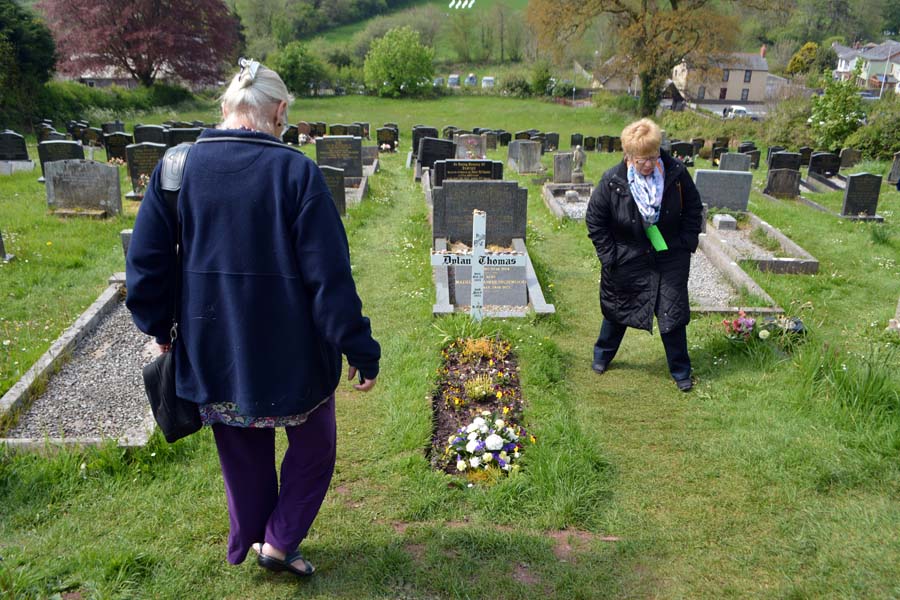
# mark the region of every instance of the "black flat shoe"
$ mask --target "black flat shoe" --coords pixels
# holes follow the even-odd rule
[[[608,366],[607,364],[597,361],[592,364],[592,370],[601,376],[607,370]]]
[[[693,386],[693,382],[691,378],[685,379],[676,381],[676,384],[679,390],[683,392],[689,392]]]
[[[261,551],[257,556],[257,564],[261,567],[274,572],[287,572],[299,577],[306,577],[311,575],[315,572],[315,568],[310,562],[303,558],[298,550],[287,555],[283,560],[264,554]],[[298,560],[302,560],[304,566],[304,570],[296,568],[292,563]]]

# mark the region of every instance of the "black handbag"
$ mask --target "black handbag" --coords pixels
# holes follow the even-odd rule
[[[142,374],[145,388],[154,417],[167,442],[172,443],[201,429],[202,425],[198,404],[177,396],[175,381],[175,345],[177,341],[182,259],[181,252],[181,225],[177,210],[178,189],[172,190],[164,186],[165,198],[170,210],[174,212],[178,225],[176,253],[176,281],[173,308],[173,319],[170,334],[170,349],[142,368]],[[182,166],[186,155],[186,151],[182,151],[181,159]],[[180,189],[180,170],[177,174]]]

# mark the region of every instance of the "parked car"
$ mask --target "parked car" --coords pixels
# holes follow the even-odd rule
[[[492,76],[484,76],[481,81],[481,88],[493,88],[495,85],[495,78]]]
[[[460,74],[451,74],[448,78],[448,84],[447,82],[448,87],[460,87]]]
[[[743,117],[749,117],[750,115],[749,111],[745,107],[736,105],[731,105],[733,106],[728,106],[723,109],[723,117],[727,119],[733,119]]]

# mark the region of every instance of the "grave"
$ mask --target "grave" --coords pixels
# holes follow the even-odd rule
[[[752,213],[746,213],[747,218],[745,223],[739,227],[737,221],[729,215],[718,214],[713,217],[713,227],[706,228],[704,238],[708,250],[712,245],[720,252],[726,254],[733,262],[748,261],[753,262],[759,270],[765,272],[799,274],[816,274],[819,269],[819,261],[773,226],[762,220]],[[769,243],[764,246],[759,245],[755,240],[757,230]],[[723,228],[715,225],[723,219],[730,220],[732,226]]]
[[[486,131],[481,134],[484,139],[485,150],[496,150],[498,147],[498,134],[494,131]]]
[[[322,137],[326,135],[327,124],[323,122],[310,123],[311,127],[311,133],[312,137],[317,138]]]
[[[893,156],[893,160],[891,168],[887,180],[889,184],[893,185],[897,184],[900,179],[900,152],[896,152]]]
[[[383,127],[376,130],[376,140],[379,150],[383,152],[396,152],[399,142],[397,135],[396,130],[392,128]]]
[[[47,141],[38,144],[38,153],[42,171],[42,176],[37,181],[42,183],[45,182],[46,170],[46,164],[55,161],[75,159],[84,159],[84,149],[82,145],[74,141]]]
[[[363,137],[363,130],[361,125],[355,123],[346,126],[346,134],[356,137]]]
[[[554,306],[546,304],[525,245],[527,218],[527,189],[521,188],[513,181],[475,181],[445,180],[443,186],[434,188],[433,226],[433,250],[445,255],[434,268],[436,291],[435,315],[449,313],[470,305],[472,276],[471,271],[471,259],[465,261],[465,255],[447,253],[449,245],[470,242],[473,229],[473,211],[482,211],[488,215],[483,237],[479,236],[487,246],[509,247],[524,257],[524,264],[513,264],[500,260],[494,262],[486,258],[482,264],[489,267],[483,280],[483,300],[488,316],[525,316],[529,302],[536,313],[555,313]]]
[[[623,150],[622,144],[621,137],[617,136],[612,136],[611,138],[612,148],[612,152],[622,152]]]
[[[761,153],[758,149],[754,149],[743,153],[750,157],[751,160],[750,165],[751,169],[757,170],[759,167],[761,157]]]
[[[516,172],[521,174],[528,173],[538,173],[544,171],[540,161],[540,143],[531,141],[522,140],[518,140],[510,144],[508,159],[508,166]]]
[[[800,154],[801,164],[803,166],[808,166],[810,160],[813,152],[812,148],[807,146],[799,147],[798,153]]]
[[[597,139],[592,136],[588,136],[583,139],[584,143],[583,148],[586,152],[593,152],[597,150]]]
[[[299,131],[297,127],[293,125],[289,125],[285,130],[282,135],[282,142],[286,144],[293,145],[300,145],[299,135]]]
[[[768,167],[770,170],[781,169],[788,169],[796,171],[800,171],[801,161],[801,157],[799,153],[795,153],[782,151],[778,151],[770,155],[768,159]]]
[[[529,131],[519,131],[514,134],[514,139],[517,140],[530,140],[533,134]]]
[[[574,151],[574,147],[583,145],[584,136],[579,133],[570,135],[570,146]]]
[[[860,173],[848,176],[840,216],[852,220],[883,221],[883,217],[876,214],[882,180],[882,176],[866,173]]]
[[[742,171],[749,172],[751,167],[751,159],[748,155],[740,153],[734,153],[728,152],[719,157],[719,170],[726,171]]]
[[[730,210],[743,212],[747,210],[753,175],[748,172],[698,169],[695,174],[695,182],[702,201],[709,208],[724,208]]]
[[[431,187],[442,186],[445,180],[503,180],[503,163],[498,161],[458,159],[448,159],[435,161],[429,175],[428,182]]]
[[[325,165],[320,168],[337,210],[341,216],[346,215],[346,197],[345,190],[344,173],[343,169]]]
[[[298,132],[298,136],[303,135],[310,137],[312,134],[312,128],[309,122],[304,121],[300,121],[296,126]]]
[[[115,132],[104,135],[104,145],[106,149],[107,157],[107,161],[118,160],[126,162],[126,147],[134,143],[132,136],[120,131]]]
[[[591,182],[557,184],[547,182],[542,187],[542,198],[546,206],[557,218],[579,220],[584,219],[593,188]]]
[[[26,144],[23,136],[10,130],[4,130],[0,135],[0,174],[5,175],[9,175],[15,172],[24,171],[32,171],[34,168],[34,162],[29,159]]]
[[[156,125],[136,125],[133,132],[134,142],[136,144],[144,143],[146,142],[160,144],[166,144],[166,130],[162,126]]]
[[[728,146],[713,146],[712,154],[711,159],[713,165],[717,166],[723,155],[728,153]]]
[[[572,183],[573,161],[573,153],[570,152],[566,153],[558,152],[553,155],[554,162],[553,165],[553,183]]]
[[[800,188],[801,174],[799,170],[787,169],[769,169],[764,193],[777,198],[791,199],[796,198],[800,195]]]
[[[53,213],[60,216],[85,216],[102,218],[122,213],[122,205],[118,167],[89,160],[62,160],[45,163],[46,190],[48,206]]]
[[[444,127],[441,131],[441,137],[448,140],[454,140],[454,134],[457,132],[458,128],[451,125],[449,125]]]
[[[349,126],[344,124],[333,124],[329,126],[328,135],[331,136],[345,136],[350,135]]]
[[[811,157],[808,166],[807,175],[807,179],[800,182],[811,191],[818,192],[832,190],[842,190],[844,187],[844,182],[840,179],[838,174],[840,167],[840,159],[838,155],[832,153],[820,152],[815,152]]]
[[[171,128],[166,131],[166,142],[168,146],[173,147],[183,143],[194,143],[202,132],[201,128],[185,127],[183,128]]]
[[[420,140],[426,137],[439,139],[439,133],[437,129],[433,127],[417,126],[412,129],[412,150],[407,161],[407,167],[413,167],[412,159],[417,158]]]
[[[751,141],[747,141],[745,142],[741,142],[738,146],[737,153],[745,153],[757,149],[755,143]]]
[[[500,147],[505,147],[510,145],[512,139],[512,135],[508,132],[505,131],[498,134],[498,140]]]
[[[560,148],[559,140],[559,134],[556,132],[548,132],[546,135],[546,147],[548,151],[554,151]]]
[[[850,168],[857,165],[861,160],[862,156],[860,151],[852,148],[843,148],[840,153],[840,168]]]
[[[342,169],[346,178],[363,178],[362,145],[362,138],[349,136],[327,136],[316,139],[316,161],[319,166],[329,166]]]
[[[423,176],[424,169],[432,169],[436,161],[452,159],[456,158],[457,152],[455,143],[451,141],[442,139],[435,137],[426,137],[420,139],[419,143],[418,154],[415,167],[415,180],[420,181]]]
[[[692,138],[690,141],[694,148],[694,156],[698,155],[700,151],[705,145],[705,138]]]
[[[361,151],[363,166],[363,171],[366,176],[371,176],[379,170],[378,150],[377,146],[362,146]]]
[[[670,150],[673,157],[681,160],[688,166],[692,166],[694,162],[693,158],[695,154],[695,147],[692,143],[683,141],[672,142]]]
[[[456,158],[465,159],[482,159],[486,157],[485,139],[481,135],[469,134],[455,135],[456,151]]]
[[[124,123],[117,119],[113,122],[101,123],[101,130],[103,134],[109,134],[117,132],[125,132]]]
[[[355,122],[352,124],[359,126],[361,129],[361,136],[365,138],[366,140],[370,140],[370,123],[366,122]]]
[[[786,147],[776,145],[774,146],[769,146],[767,149],[766,160],[768,165],[772,155],[777,152],[782,152],[786,151]],[[799,153],[798,158],[799,160]]]
[[[87,127],[82,130],[81,141],[84,146],[98,147],[102,147],[102,138],[103,134],[101,130],[98,128]]]
[[[128,173],[131,180],[133,191],[127,193],[125,197],[134,200],[141,200],[154,169],[165,153],[167,145],[158,143],[144,142],[144,143],[128,145],[125,149]]]

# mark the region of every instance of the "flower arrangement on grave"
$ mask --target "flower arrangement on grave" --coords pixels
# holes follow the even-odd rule
[[[513,464],[520,458],[525,440],[536,443],[534,436],[528,435],[524,428],[514,423],[508,423],[489,411],[481,411],[481,413],[465,426],[460,428],[448,438],[445,454],[455,460],[455,467],[458,472],[477,469],[485,470],[495,468],[505,471],[517,470],[519,465]]]
[[[801,340],[806,333],[806,329],[801,319],[782,315],[766,317],[760,321],[747,316],[744,311],[740,311],[737,318],[722,320],[727,339],[733,342],[742,344],[753,343],[773,343],[781,350],[790,351],[797,342]]]
[[[144,193],[149,183],[150,176],[144,173],[141,173],[138,178],[137,184],[135,187],[135,193]]]
[[[744,311],[739,311],[737,319],[726,319],[722,322],[726,332],[726,336],[729,340],[739,342],[744,342],[748,341],[752,338],[756,324],[756,320],[752,317],[748,317]]]
[[[124,166],[126,163],[123,159],[115,157],[111,158],[109,158],[107,162],[110,164],[117,166]]]

